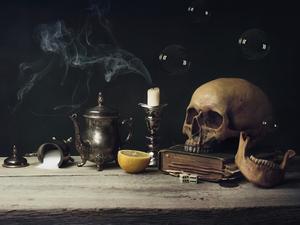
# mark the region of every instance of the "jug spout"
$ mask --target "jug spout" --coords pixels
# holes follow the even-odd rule
[[[88,159],[89,152],[90,148],[90,146],[88,143],[84,143],[81,138],[79,125],[77,119],[77,114],[74,114],[70,116],[70,118],[72,121],[74,126],[75,134],[75,147],[76,149],[79,153],[81,158],[81,162],[76,165],[80,167],[83,166],[85,164]]]

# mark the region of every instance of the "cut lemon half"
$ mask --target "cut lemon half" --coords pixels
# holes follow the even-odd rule
[[[133,150],[120,150],[118,153],[118,162],[121,168],[127,172],[130,173],[138,173],[144,171],[147,166],[149,165],[150,159],[150,155],[147,153],[141,151]]]

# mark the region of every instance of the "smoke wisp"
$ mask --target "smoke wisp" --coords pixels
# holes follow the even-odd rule
[[[106,82],[110,82],[118,76],[131,73],[137,74],[143,77],[148,84],[152,83],[151,75],[141,59],[130,52],[118,46],[109,25],[109,21],[104,16],[98,5],[94,5],[89,8],[90,15],[88,15],[85,23],[77,32],[67,27],[63,20],[50,24],[43,24],[37,27],[37,39],[40,47],[44,55],[41,60],[28,63],[24,62],[19,65],[21,84],[17,92],[17,104],[16,109],[20,106],[27,95],[45,76],[50,76],[52,71],[55,66],[61,67],[61,77],[59,85],[64,86],[70,75],[70,68],[77,69],[85,74],[85,80],[77,83],[74,87],[71,99],[71,104],[57,105],[53,110],[68,108],[70,112],[78,109],[88,98],[90,91],[90,82],[92,77],[99,74],[95,73],[95,66],[101,67],[103,72],[103,77]],[[88,95],[82,102],[76,102],[76,98],[79,89],[84,86],[86,88]],[[102,42],[101,35],[106,37],[106,42]],[[100,30],[102,34],[96,33]]]

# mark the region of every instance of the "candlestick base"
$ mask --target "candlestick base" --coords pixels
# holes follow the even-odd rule
[[[157,167],[158,161],[159,142],[159,138],[158,131],[160,127],[161,113],[163,109],[168,105],[166,104],[165,104],[157,106],[150,106],[146,104],[142,103],[139,103],[139,107],[140,106],[144,109],[146,116],[145,114],[145,119],[148,131],[148,135],[146,136],[148,151],[151,157],[150,161],[149,166],[153,167]]]

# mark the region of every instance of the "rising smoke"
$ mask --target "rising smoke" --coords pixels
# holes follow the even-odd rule
[[[52,24],[42,24],[37,29],[37,38],[40,47],[45,56],[40,60],[29,63],[24,62],[20,64],[20,78],[22,84],[18,90],[17,95],[18,102],[14,110],[19,108],[23,101],[30,92],[45,76],[49,76],[55,66],[61,67],[61,74],[60,85],[64,86],[68,76],[70,68],[78,69],[86,74],[85,81],[79,83],[74,87],[72,97],[72,104],[54,106],[54,110],[63,108],[67,108],[73,111],[79,108],[88,98],[90,91],[90,81],[92,77],[96,75],[94,68],[95,65],[103,67],[103,75],[106,82],[110,82],[118,76],[131,73],[137,74],[142,76],[148,84],[152,83],[151,75],[141,60],[133,54],[126,50],[119,48],[108,23],[109,22],[98,4],[93,4],[89,9],[89,14],[87,17],[86,22],[78,32],[67,27],[64,21],[58,21]],[[85,85],[88,93],[86,99],[80,103],[76,103],[75,97],[80,87],[77,85]],[[99,40],[95,42],[95,30],[101,30],[109,40],[104,43],[99,43]]]

